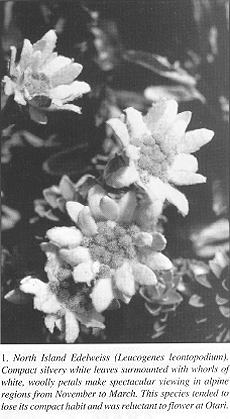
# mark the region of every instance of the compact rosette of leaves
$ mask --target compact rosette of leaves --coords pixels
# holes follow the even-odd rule
[[[27,277],[22,280],[19,286],[21,292],[33,295],[34,308],[45,313],[45,325],[52,333],[56,327],[64,332],[66,342],[73,342],[77,339],[80,329],[79,324],[89,327],[98,328],[104,328],[102,312],[121,301],[128,303],[137,291],[145,287],[158,287],[159,278],[162,273],[172,269],[172,263],[162,252],[166,245],[166,240],[162,234],[156,231],[152,232],[143,231],[139,225],[134,221],[135,207],[135,192],[129,191],[117,200],[108,196],[102,186],[96,184],[88,190],[88,205],[84,205],[76,201],[66,201],[66,210],[74,225],[55,227],[48,230],[46,234],[48,241],[41,244],[42,250],[46,253],[47,259],[45,269],[48,279],[48,283],[43,282],[36,278]],[[5,297],[10,301],[13,295],[9,294]]]
[[[227,253],[222,251],[221,248],[216,253],[213,259],[206,263],[200,260],[180,259],[174,260],[175,268],[180,279],[178,287],[185,300],[188,303],[187,310],[193,310],[188,313],[194,318],[194,329],[193,333],[195,337],[195,341],[202,339],[209,342],[230,342],[230,329],[229,325],[230,311],[230,291],[229,268],[229,257]]]
[[[195,263],[192,268],[195,282],[193,283],[192,292],[189,302],[195,312],[195,317],[197,326],[199,333],[205,333],[205,340],[209,341],[224,342],[230,342],[230,329],[229,325],[230,313],[230,289],[229,266],[229,258],[226,253],[219,251],[212,260],[210,260],[208,265],[204,264],[198,268]]]
[[[34,202],[34,209],[36,213],[40,218],[44,218],[54,222],[60,222],[66,219],[66,202],[71,201],[76,201],[82,203],[86,202],[89,189],[96,183],[96,179],[91,175],[85,175],[80,178],[76,183],[72,182],[70,178],[66,175],[63,175],[60,180],[58,185],[53,185],[43,190],[43,198],[37,199]],[[37,219],[33,217],[32,222],[37,221]]]
[[[178,113],[178,106],[175,100],[163,99],[153,104],[145,116],[132,107],[126,109],[120,118],[113,118],[106,122],[113,128],[120,145],[120,152],[108,163],[104,173],[104,177],[107,184],[115,188],[127,187],[134,183],[138,184],[147,191],[154,205],[156,217],[162,213],[163,205],[165,200],[176,206],[181,214],[187,215],[189,210],[188,202],[184,194],[173,186],[188,185],[205,182],[206,178],[197,172],[198,168],[198,161],[192,154],[210,141],[214,135],[213,131],[203,128],[185,132],[192,115],[190,111]]]
[[[75,62],[71,59],[53,52],[57,41],[57,36],[54,30],[49,30],[42,38],[32,45],[28,39],[24,40],[19,62],[15,64],[17,51],[13,45],[11,48],[11,57],[9,65],[9,75],[5,76],[3,80],[4,86],[4,91],[7,96],[14,95],[14,99],[19,105],[28,106],[31,119],[42,124],[46,124],[47,120],[46,111],[55,110],[69,110],[74,112],[81,113],[80,107],[69,103],[90,91],[90,87],[86,82],[74,80],[79,76],[83,68],[81,64]]]
[[[145,306],[146,310],[150,313],[153,318],[153,330],[152,339],[156,339],[163,335],[167,326],[167,323],[170,313],[175,314],[177,308],[183,300],[181,293],[177,291],[179,281],[179,277],[175,271],[175,269],[164,271],[158,272],[158,281],[155,286],[147,287],[142,287],[140,290],[140,294],[145,301]]]

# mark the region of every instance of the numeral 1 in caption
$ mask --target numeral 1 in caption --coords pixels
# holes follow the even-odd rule
[[[4,362],[8,362],[8,358],[7,360],[5,354],[2,354],[2,361]]]

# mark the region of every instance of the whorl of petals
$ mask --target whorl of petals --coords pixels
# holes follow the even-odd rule
[[[47,120],[46,111],[59,110],[66,110],[81,113],[81,109],[78,106],[68,103],[90,91],[90,86],[84,82],[80,82],[75,80],[82,71],[82,65],[74,62],[69,58],[53,52],[56,45],[57,37],[54,30],[50,30],[38,41],[32,45],[30,41],[25,39],[23,45],[20,59],[17,65],[15,64],[16,54],[16,48],[11,46],[11,56],[9,70],[9,76],[5,76],[3,81],[5,85],[4,89],[7,96],[14,94],[14,100],[19,104],[24,106],[28,104],[30,117],[35,121],[41,124],[46,124]]]
[[[196,158],[190,154],[209,142],[212,138],[214,134],[211,130],[201,129],[185,132],[192,115],[190,111],[181,112],[177,114],[178,106],[175,100],[162,100],[154,104],[145,117],[138,111],[130,107],[124,111],[126,118],[122,117],[110,119],[108,123],[112,128],[120,141],[121,147],[120,157],[115,165],[116,157],[109,162],[104,172],[106,183],[114,188],[120,188],[129,186],[135,182],[145,189],[151,198],[153,205],[152,209],[157,220],[162,211],[165,200],[176,206],[183,216],[188,214],[188,203],[186,197],[170,185],[170,183],[177,185],[189,185],[206,182],[206,178],[202,175],[196,173],[198,169],[198,162]],[[132,147],[132,152],[130,152],[130,147]],[[136,154],[133,150],[136,149]]]

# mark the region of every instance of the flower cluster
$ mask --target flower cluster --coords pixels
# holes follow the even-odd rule
[[[213,137],[213,131],[202,128],[196,130],[185,132],[188,125],[191,119],[191,112],[188,111],[177,114],[178,106],[176,100],[162,100],[153,105],[144,118],[140,112],[132,108],[126,108],[124,117],[111,119],[107,122],[113,129],[120,143],[120,156],[109,162],[105,171],[105,180],[111,186],[117,188],[126,187],[135,182],[139,184],[145,188],[153,202],[159,201],[158,209],[158,216],[162,211],[163,203],[166,200],[176,206],[183,215],[187,215],[188,211],[188,202],[184,195],[171,185],[188,185],[205,182],[206,178],[200,174],[196,173],[198,169],[198,163],[197,158],[190,154],[199,150],[201,146],[208,143]]]
[[[151,107],[146,116],[132,108],[127,108],[121,118],[112,118],[108,122],[119,141],[116,149],[111,149],[106,166],[101,178],[97,179],[90,175],[83,176],[77,183],[73,183],[67,176],[63,176],[58,184],[43,190],[44,199],[35,201],[35,209],[38,215],[59,223],[46,232],[46,241],[40,245],[46,256],[47,260],[44,268],[48,279],[46,283],[29,275],[20,281],[19,290],[8,293],[5,298],[11,301],[18,292],[33,297],[34,308],[45,314],[45,325],[52,334],[56,328],[64,334],[66,342],[75,342],[82,328],[104,329],[104,318],[101,313],[120,301],[128,304],[137,291],[143,297],[148,312],[153,316],[157,313],[159,317],[154,326],[154,334],[162,334],[169,311],[174,310],[183,298],[177,291],[177,281],[174,276],[172,262],[162,252],[166,246],[166,238],[159,232],[157,224],[166,201],[176,206],[184,216],[189,210],[187,198],[173,186],[188,185],[205,182],[206,178],[198,172],[198,161],[192,154],[212,139],[213,131],[202,129],[185,132],[191,118],[191,112],[177,113],[177,103],[173,100],[161,100]],[[75,81],[83,67],[65,56],[59,56],[53,52],[56,44],[56,34],[52,29],[39,41],[32,45],[27,39],[24,42],[19,63],[15,65],[16,49],[12,48],[9,75],[4,78],[6,95],[14,94],[15,101],[22,105],[28,105],[31,118],[41,123],[47,123],[46,110],[59,109],[81,112],[79,107],[68,103],[90,90],[87,83]]]
[[[93,328],[104,328],[103,317],[100,313],[109,308],[111,303],[120,300],[127,304],[139,288],[157,285],[160,271],[172,269],[172,265],[169,259],[160,252],[166,247],[166,241],[163,235],[157,232],[148,233],[144,231],[132,221],[128,224],[125,215],[127,207],[115,215],[115,208],[117,204],[108,196],[98,197],[98,191],[99,185],[94,185],[89,192],[89,201],[92,207],[86,206],[76,201],[70,201],[66,203],[67,212],[75,225],[69,227],[63,226],[50,228],[46,234],[48,242],[43,242],[41,246],[47,257],[45,268],[48,279],[48,283],[43,282],[36,278],[26,277],[21,282],[19,288],[24,293],[33,295],[34,303],[34,308],[45,313],[45,325],[52,332],[56,328],[65,332],[65,342],[73,342],[77,339],[80,329],[80,325]],[[119,217],[120,222],[113,221]],[[98,214],[93,217],[93,212]]]
[[[4,91],[7,96],[14,95],[14,100],[19,104],[24,106],[28,104],[29,108],[30,117],[37,122],[43,124],[47,124],[47,117],[45,113],[48,110],[68,110],[79,113],[81,112],[79,106],[68,103],[90,91],[90,86],[86,83],[75,80],[82,71],[82,65],[74,62],[70,58],[60,55],[53,51],[56,45],[57,37],[54,30],[50,30],[38,41],[33,46],[28,39],[25,39],[18,64],[15,64],[16,56],[17,52],[15,47],[11,47],[11,56],[9,68],[9,76],[5,76],[3,80],[4,84]]]

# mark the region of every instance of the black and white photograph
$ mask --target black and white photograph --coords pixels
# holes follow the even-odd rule
[[[23,1],[0,1],[1,17],[1,169],[1,344],[52,344],[189,343],[230,343],[229,212],[229,86],[228,61],[229,35],[228,0],[57,0]]]

